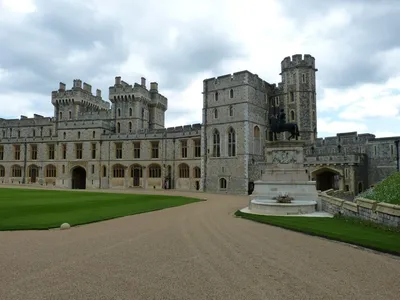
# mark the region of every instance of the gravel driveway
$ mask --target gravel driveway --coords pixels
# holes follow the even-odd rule
[[[195,194],[185,193],[192,196],[207,197],[207,201],[150,213],[133,216],[77,227],[67,230],[0,232],[0,300],[48,300],[153,299],[233,300],[270,299],[298,300],[303,299],[364,299],[400,299],[400,260],[395,257],[363,250],[347,245],[301,234],[233,217],[234,211],[247,205],[247,197],[238,196]]]

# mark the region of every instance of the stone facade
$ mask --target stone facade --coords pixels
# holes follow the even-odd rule
[[[283,59],[281,66],[282,83],[270,84],[248,70],[203,80],[203,123],[165,129],[165,113],[168,107],[168,99],[158,92],[158,83],[152,81],[147,89],[145,78],[141,78],[141,82],[131,85],[125,82],[118,75],[109,90],[109,102],[104,100],[99,89],[92,95],[92,86],[78,79],[74,80],[72,88],[67,91],[65,83],[60,83],[58,91],[52,91],[53,117],[45,117],[35,114],[33,118],[23,116],[19,119],[0,119],[0,184],[36,184],[72,188],[124,188],[137,187],[154,189],[169,188],[240,194],[247,194],[254,181],[261,178],[268,142],[272,140],[269,117],[277,114],[283,107],[287,121],[299,124],[300,138],[307,146],[305,164],[310,178],[318,179],[319,174],[326,172],[340,176],[339,188],[347,187],[356,193],[361,182],[363,189],[395,171],[393,139],[377,139],[371,134],[344,133],[332,138],[317,139],[316,106],[316,72],[314,56],[297,54]],[[278,138],[286,138],[288,134],[282,133]]]

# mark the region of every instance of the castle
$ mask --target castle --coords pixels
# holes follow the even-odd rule
[[[150,189],[173,189],[244,194],[251,193],[253,182],[261,178],[269,144],[272,139],[270,117],[283,108],[287,114],[287,122],[297,122],[300,130],[300,139],[305,142],[306,171],[310,180],[317,180],[317,189],[324,190],[331,188],[347,190],[355,195],[396,171],[398,162],[398,137],[386,138],[376,138],[373,134],[341,133],[333,137],[317,138],[316,75],[315,59],[310,55],[296,54],[281,61],[281,83],[271,85],[248,70],[203,80],[203,123],[165,129],[165,113],[168,107],[168,99],[159,92],[157,83],[152,81],[147,89],[146,78],[141,78],[141,83],[129,84],[117,77],[113,86],[109,88],[109,102],[103,100],[100,89],[93,95],[91,85],[75,79],[71,89],[67,89],[65,83],[60,83],[58,91],[53,91],[51,95],[54,112],[54,117],[45,117],[35,114],[33,118],[23,116],[19,119],[0,119],[0,184],[24,184],[52,186],[76,189],[143,188]],[[282,139],[287,137],[287,132],[277,136]]]

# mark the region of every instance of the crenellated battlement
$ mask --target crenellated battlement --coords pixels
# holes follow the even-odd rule
[[[134,101],[135,99],[139,99],[147,103],[152,106],[157,106],[167,110],[168,106],[168,99],[164,96],[158,92],[158,82],[150,82],[150,90],[147,89],[146,84],[146,80],[143,76],[141,79],[141,83],[134,83],[134,85],[129,84],[126,82],[121,80],[120,76],[115,77],[115,81],[114,85],[109,87],[109,100],[113,103],[120,101]]]
[[[59,87],[58,91],[52,91],[52,104],[55,106],[62,104],[83,104],[86,106],[91,106],[95,108],[95,109],[104,110],[110,109],[110,103],[103,100],[101,94],[101,90],[97,89],[96,94],[92,94],[92,86],[85,82],[83,82],[79,79],[74,79],[72,88],[69,90],[66,89],[66,84],[62,82],[59,83]]]
[[[51,125],[54,123],[55,119],[54,117],[46,117],[36,114],[33,115],[35,116],[31,118],[21,115],[20,119],[0,119],[0,128],[22,127],[39,126],[46,126]]]
[[[296,54],[291,57],[289,56],[284,58],[282,62],[281,63],[281,71],[283,72],[289,69],[302,67],[300,68],[311,68],[315,71],[319,71],[315,68],[315,58],[309,54],[304,54],[304,58],[302,54]]]
[[[369,141],[377,140],[379,139],[376,139],[375,135],[367,133],[363,134],[359,134],[355,131],[353,132],[349,132],[339,133],[335,136],[333,136],[322,138],[317,138],[315,144],[317,147],[330,146],[348,145],[355,144],[364,144]]]
[[[259,89],[266,89],[269,84],[263,80],[256,74],[251,73],[247,70],[243,70],[245,71],[236,72],[232,74],[228,74],[203,80],[203,92],[206,90],[211,91],[223,89],[247,84]]]

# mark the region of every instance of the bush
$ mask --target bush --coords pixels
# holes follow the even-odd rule
[[[380,202],[383,202],[400,205],[400,172],[397,172],[392,175],[388,177],[384,180],[380,182],[374,187],[367,190],[358,196],[362,197]]]

